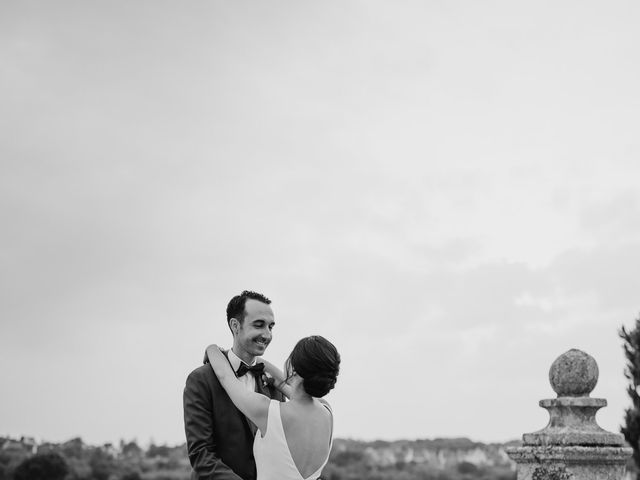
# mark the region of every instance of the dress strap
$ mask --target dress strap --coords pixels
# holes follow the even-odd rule
[[[321,402],[324,407],[328,410],[331,416],[331,429],[329,447],[329,455],[331,452],[331,450],[333,442],[333,412],[331,407],[329,403],[327,402]]]

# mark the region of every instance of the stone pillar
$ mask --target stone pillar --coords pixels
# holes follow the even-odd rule
[[[572,349],[557,358],[550,368],[549,377],[552,388],[557,394],[557,398],[541,400],[538,404],[549,411],[550,417],[549,423],[543,430],[523,435],[523,446],[507,448],[507,455],[517,463],[517,480],[619,480],[623,478],[626,462],[633,450],[627,446],[622,435],[606,431],[597,425],[595,417],[597,410],[607,405],[607,400],[589,397],[598,380],[598,366],[593,357],[580,350]]]

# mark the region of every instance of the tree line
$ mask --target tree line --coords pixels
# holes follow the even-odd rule
[[[322,474],[324,480],[515,480],[514,466],[499,453],[504,445],[496,444],[487,445],[463,439],[412,440],[390,442],[384,441],[369,442],[354,440],[335,439],[329,461]],[[38,445],[28,438],[16,439],[0,438],[0,480],[189,480],[190,468],[185,444],[173,446],[151,444],[147,449],[143,449],[134,441],[122,441],[116,446],[109,444],[98,446],[87,445],[81,438],[75,438],[61,444],[43,443]],[[465,458],[470,451],[486,451],[485,461],[476,464]],[[407,452],[416,452],[417,458],[408,459]],[[423,456],[425,452],[431,452],[431,460]],[[440,462],[433,462],[434,457],[441,458]]]
[[[185,480],[189,478],[190,469],[185,444],[174,446],[152,444],[145,450],[134,441],[121,441],[119,445],[106,444],[99,446],[88,445],[79,437],[58,444],[46,442],[38,444],[29,438],[23,437],[19,439],[0,438],[0,480]]]

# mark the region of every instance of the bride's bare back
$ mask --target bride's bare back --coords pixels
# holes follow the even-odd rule
[[[322,400],[314,399],[312,403],[306,404],[291,402],[281,404],[281,418],[288,447],[295,464],[299,472],[305,479],[319,469],[328,457],[332,432],[332,415],[326,403]]]

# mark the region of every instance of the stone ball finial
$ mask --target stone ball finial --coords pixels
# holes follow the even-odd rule
[[[599,373],[598,366],[594,358],[582,351],[577,349],[571,349],[558,357],[551,366],[549,372],[549,379],[552,387],[559,397],[570,397],[589,396],[597,384]]]

